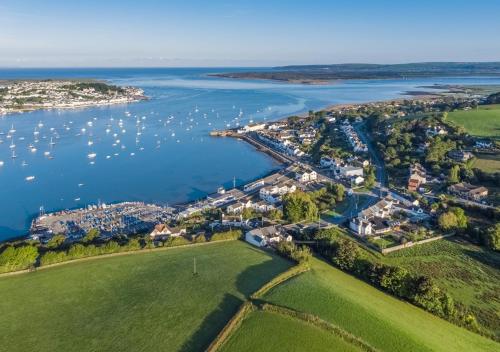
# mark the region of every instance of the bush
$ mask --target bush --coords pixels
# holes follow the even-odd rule
[[[193,243],[205,243],[207,241],[205,235],[203,234],[201,234],[199,235],[195,237],[194,236]]]
[[[189,240],[184,237],[180,236],[176,237],[171,237],[166,241],[165,245],[169,247],[172,247],[186,245],[191,243]]]
[[[231,230],[222,232],[218,232],[213,234],[210,240],[212,241],[231,240],[236,240],[241,238],[242,236],[242,231],[238,229],[234,229],[236,230]]]
[[[47,244],[47,248],[55,249],[59,247],[65,242],[66,236],[61,234],[56,234],[58,235],[55,235],[49,240]]]
[[[68,260],[67,255],[65,251],[61,251],[57,252],[58,251],[49,251],[42,255],[40,261],[40,265],[43,266],[58,263],[63,262]]]
[[[38,256],[38,249],[33,246],[24,246],[18,247],[8,246],[0,255],[0,272],[6,272],[26,269],[34,265]]]
[[[304,246],[297,246],[291,242],[282,241],[278,243],[276,249],[278,254],[286,258],[296,262],[300,264],[309,262],[311,256],[311,252],[309,248]]]

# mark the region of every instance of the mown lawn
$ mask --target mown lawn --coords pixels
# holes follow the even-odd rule
[[[500,155],[497,153],[475,153],[476,160],[475,158],[472,167],[480,169],[485,172],[489,172],[493,173],[496,172],[500,172]]]
[[[441,240],[434,242],[413,247],[389,254],[382,259],[387,263],[400,265],[416,273],[424,274],[434,279],[440,286],[445,287],[456,301],[462,303],[471,309],[481,325],[500,338],[500,254],[487,250],[464,241],[452,240]]]
[[[312,270],[288,281],[270,291],[264,298],[271,303],[314,314],[325,320],[337,325],[382,351],[498,351],[500,347],[498,343],[453,325],[420,309],[386,294],[351,276],[344,273],[321,261],[314,259],[312,263]]]
[[[268,351],[284,351],[295,352],[309,351],[326,352],[330,351],[341,352],[361,351],[360,349],[344,341],[340,338],[332,334],[305,322],[299,320],[269,312],[259,311],[254,311],[244,320],[242,324],[229,339],[221,350],[234,352],[255,351],[263,352]]]
[[[480,106],[479,108],[466,111],[463,110],[450,112],[447,118],[450,121],[465,128],[468,133],[474,136],[495,138],[496,139],[500,138],[500,105],[488,105]]]
[[[291,264],[283,259],[268,254],[239,241],[228,242],[115,257],[69,264],[18,276],[0,278],[0,346],[3,351],[186,351],[201,351],[208,345],[237,310],[244,299],[279,273],[289,268]],[[193,257],[197,260],[198,276],[193,276]]]

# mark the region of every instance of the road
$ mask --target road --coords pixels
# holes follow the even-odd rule
[[[326,219],[321,219],[319,222],[321,228],[325,228],[340,224],[344,222],[358,212],[371,206],[379,200],[379,196],[387,194],[389,191],[387,188],[387,178],[384,161],[380,157],[371,139],[366,133],[364,129],[364,123],[356,123],[354,127],[360,139],[367,145],[371,160],[376,169],[376,177],[377,181],[373,190],[365,192],[355,192],[351,197],[349,205],[341,215],[334,218]],[[293,165],[306,164],[304,160],[295,156],[286,155],[281,152],[274,149],[258,140],[254,133],[246,135],[244,139],[261,150],[273,156],[289,161],[291,165],[287,167],[289,171]],[[313,165],[308,163],[306,165],[318,173],[318,178],[328,182],[336,183],[337,181],[324,173],[324,171]],[[358,201],[360,195],[366,195],[361,204]],[[318,227],[318,222],[309,225]]]

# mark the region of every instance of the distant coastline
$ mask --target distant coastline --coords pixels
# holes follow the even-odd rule
[[[251,71],[220,73],[211,74],[210,76],[225,78],[240,79],[261,79],[292,83],[311,84],[327,84],[333,81],[360,79],[400,79],[434,77],[454,77],[489,76],[500,76],[500,62],[430,62],[428,63],[418,63],[383,65],[375,64],[345,64],[323,65],[306,65],[274,67],[267,71]]]

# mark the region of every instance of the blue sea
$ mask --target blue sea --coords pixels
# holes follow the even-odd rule
[[[41,207],[47,212],[84,206],[100,202],[138,201],[171,204],[198,199],[222,186],[231,187],[235,178],[237,186],[264,175],[280,167],[274,160],[245,143],[234,139],[208,137],[211,130],[247,124],[251,121],[267,121],[335,104],[401,98],[404,91],[417,90],[419,86],[435,84],[500,84],[500,78],[433,78],[406,80],[361,80],[338,82],[327,85],[302,85],[266,81],[238,80],[209,77],[209,73],[232,72],[245,68],[151,68],[147,69],[0,69],[0,79],[45,78],[92,78],[106,80],[113,84],[138,86],[144,89],[149,100],[131,104],[70,110],[50,110],[8,115],[0,119],[0,140],[0,160],[5,163],[0,168],[0,241],[26,234],[32,218],[38,214]],[[14,141],[17,158],[11,159],[12,148],[5,134],[15,128]],[[36,152],[30,151],[29,144],[36,147]],[[34,180],[26,181],[28,176],[34,176]],[[38,133],[35,144],[35,128]]]

